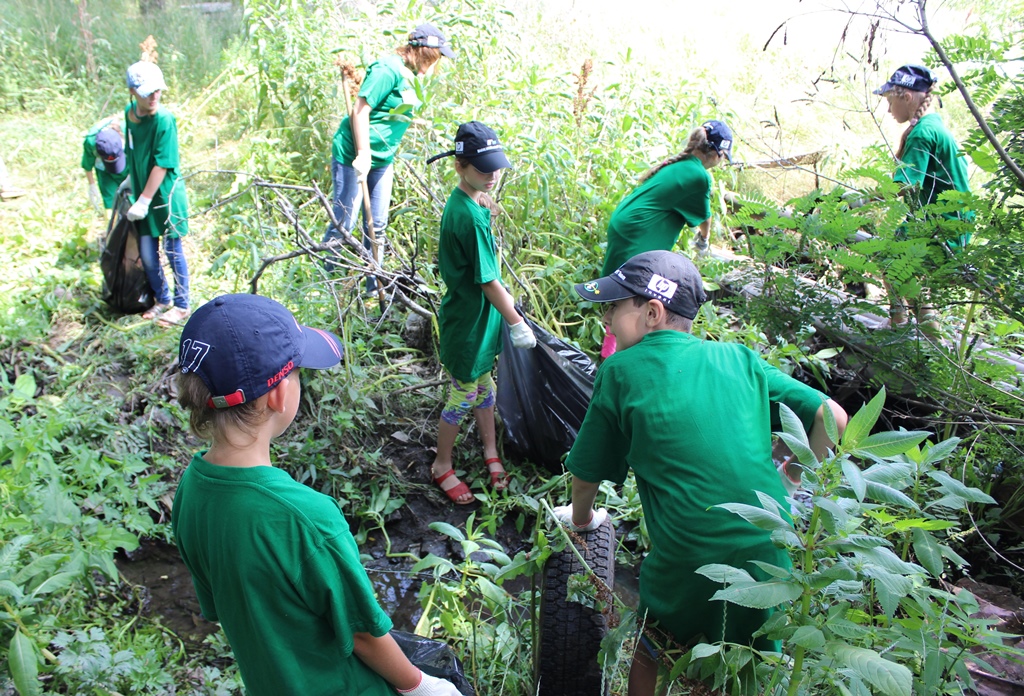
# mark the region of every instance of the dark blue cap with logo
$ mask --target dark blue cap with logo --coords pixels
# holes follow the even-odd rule
[[[454,156],[469,159],[472,165],[481,172],[490,173],[503,168],[510,168],[511,164],[503,151],[503,147],[498,138],[497,134],[489,127],[477,121],[470,121],[459,126],[455,139],[455,149],[431,157],[427,162],[428,164],[438,159],[449,156]]]
[[[426,47],[437,48],[442,55],[450,59],[454,58],[455,54],[444,34],[438,28],[428,22],[417,26],[409,35],[408,40],[410,46],[419,47]]]
[[[95,141],[95,148],[97,155],[103,163],[105,171],[112,174],[120,174],[126,167],[126,155],[120,133],[108,126],[97,133]]]
[[[892,75],[887,82],[873,92],[877,95],[884,95],[895,87],[899,87],[918,92],[928,92],[938,81],[927,67],[918,65],[908,64],[897,69]]]
[[[707,298],[699,271],[689,258],[674,252],[656,250],[639,254],[631,258],[610,275],[585,283],[575,285],[574,289],[583,299],[599,303],[616,301],[638,296],[660,300],[668,310],[687,319],[693,319]]]
[[[270,391],[297,367],[324,369],[337,365],[343,357],[343,347],[338,337],[330,332],[299,325],[289,310],[273,299],[251,294],[230,294],[215,298],[201,307],[190,317],[183,330],[179,345],[179,361],[181,372],[198,374],[212,394],[207,406],[220,409],[253,401]]]
[[[708,141],[720,155],[724,155],[727,160],[731,162],[731,150],[733,142],[733,134],[730,128],[723,122],[719,120],[709,120],[702,124],[702,128],[704,128]]]

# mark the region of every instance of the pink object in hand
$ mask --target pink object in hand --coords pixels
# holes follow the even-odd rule
[[[607,332],[607,330],[603,341],[600,355],[603,360],[615,353],[617,344],[615,336]]]

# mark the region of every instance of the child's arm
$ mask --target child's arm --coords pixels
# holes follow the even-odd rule
[[[168,170],[162,167],[154,165],[147,180],[145,187],[129,210],[127,214],[128,219],[134,221],[144,218],[148,215],[150,205],[153,197],[165,178]]]
[[[371,169],[372,154],[370,149],[369,128],[370,114],[372,110],[365,97],[358,97],[355,104],[350,120],[353,142],[356,154],[351,165],[361,177],[365,178]]]
[[[480,286],[487,300],[494,306],[509,325],[513,345],[518,348],[533,348],[536,344],[536,339],[532,331],[515,309],[513,299],[509,292],[501,285],[500,281],[496,279]]]
[[[824,409],[827,405],[832,412],[838,428],[838,435],[842,437],[847,424],[848,416],[844,409],[831,398],[816,411],[814,423],[809,434],[809,445],[812,451],[819,460],[825,456],[828,449],[834,447],[836,443],[833,443],[826,433],[824,422]]]
[[[366,632],[356,632],[354,636],[354,653],[360,660],[394,687],[397,691],[415,696],[460,696],[458,690],[449,682],[425,674],[409,661],[389,633],[377,638]]]
[[[555,507],[553,511],[555,515],[562,523],[579,532],[594,530],[601,526],[607,518],[607,510],[602,508],[595,511],[593,507],[600,484],[586,481],[574,475],[572,489],[572,504],[568,505]]]

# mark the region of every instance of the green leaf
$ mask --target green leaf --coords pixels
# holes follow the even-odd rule
[[[920,528],[913,528],[913,550],[919,561],[933,577],[940,577],[944,568],[940,546],[931,534]]]
[[[697,569],[696,573],[700,574],[714,582],[725,584],[730,584],[738,582],[754,582],[753,577],[746,571],[722,564],[708,564]]]
[[[34,643],[17,628],[11,641],[7,658],[10,671],[16,688],[20,696],[39,696],[41,692],[41,687],[38,680],[38,658]]]
[[[829,643],[827,651],[840,665],[845,665],[870,684],[884,696],[912,696],[913,677],[911,671],[904,666],[885,659],[874,651],[841,643]]]
[[[701,659],[706,658],[721,652],[721,646],[704,643],[699,643],[694,646],[691,652],[691,659]]]
[[[925,431],[887,431],[873,434],[861,440],[858,446],[849,450],[852,455],[864,457],[872,456],[877,457],[890,457],[905,453],[925,440],[931,434]]]
[[[7,572],[12,570],[21,551],[33,538],[29,535],[20,535],[9,542],[0,549],[0,574],[7,574]]]
[[[869,481],[867,484],[867,494],[869,498],[882,502],[898,505],[902,505],[915,510],[919,509],[916,503],[906,495],[895,489],[885,485]]]
[[[59,591],[68,587],[79,577],[77,573],[61,572],[49,577],[37,586],[30,594],[34,597]]]
[[[801,464],[809,467],[818,465],[818,460],[810,449],[808,439],[802,422],[792,409],[784,403],[779,403],[779,415],[783,430],[779,434],[780,439],[788,446]]]
[[[875,589],[879,603],[886,615],[890,618],[894,616],[901,600],[913,590],[913,583],[910,578],[885,571],[877,567],[869,567],[863,572],[875,581]]]
[[[803,626],[798,628],[790,639],[790,642],[810,650],[820,650],[825,646],[826,640],[824,635],[821,630],[813,626]]]
[[[413,566],[412,571],[417,572],[431,568],[435,568],[435,575],[441,575],[456,570],[455,566],[448,560],[437,556],[433,554],[429,554],[419,561]]]
[[[717,591],[710,599],[725,601],[745,607],[757,609],[767,609],[775,607],[783,603],[794,601],[801,596],[802,592],[801,586],[793,582],[773,580],[768,582],[746,583],[736,583],[727,588]]]
[[[448,523],[436,521],[429,524],[430,529],[456,540],[457,541],[462,542],[466,540],[465,534],[459,529]]]
[[[838,429],[838,425],[831,407],[826,400],[823,404],[823,418],[826,434],[832,443],[838,443],[840,441]]]
[[[942,488],[947,492],[971,502],[982,503],[993,505],[997,503],[994,499],[977,488],[970,487],[941,470],[934,470],[926,473],[930,478],[939,483]]]
[[[937,444],[928,447],[925,458],[921,465],[933,465],[945,459],[952,454],[962,439],[956,437],[952,437]]]
[[[853,462],[847,459],[843,459],[841,466],[844,474],[854,493],[858,501],[862,503],[866,492],[867,486],[861,471],[859,467]]]
[[[791,530],[791,526],[779,515],[769,511],[751,505],[739,503],[727,503],[714,506],[730,511],[742,517],[749,522],[762,529],[770,531],[778,529],[787,531]]]
[[[884,386],[871,400],[854,414],[849,420],[843,435],[841,445],[848,451],[858,447],[863,439],[869,435],[880,415],[884,404],[886,392]]]

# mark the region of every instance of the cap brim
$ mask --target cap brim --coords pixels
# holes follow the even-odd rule
[[[119,174],[124,171],[126,164],[126,154],[123,150],[114,160],[110,161],[104,160],[104,168],[107,173],[114,174]]]
[[[511,168],[511,164],[503,151],[497,150],[469,158],[471,163],[475,168],[484,173],[491,173],[499,169],[506,168]]]
[[[298,366],[313,369],[324,369],[332,367],[340,363],[344,355],[344,348],[339,338],[331,332],[306,326],[300,326],[306,338],[306,345]]]
[[[893,84],[891,82],[887,82],[879,88],[873,91],[873,94],[880,96],[882,96],[893,88]]]
[[[439,48],[441,55],[447,58],[451,59],[455,59],[455,52],[451,47],[446,45]]]
[[[598,303],[611,302],[628,298],[637,294],[609,276],[605,276],[594,281],[574,285],[575,292],[585,300]]]

